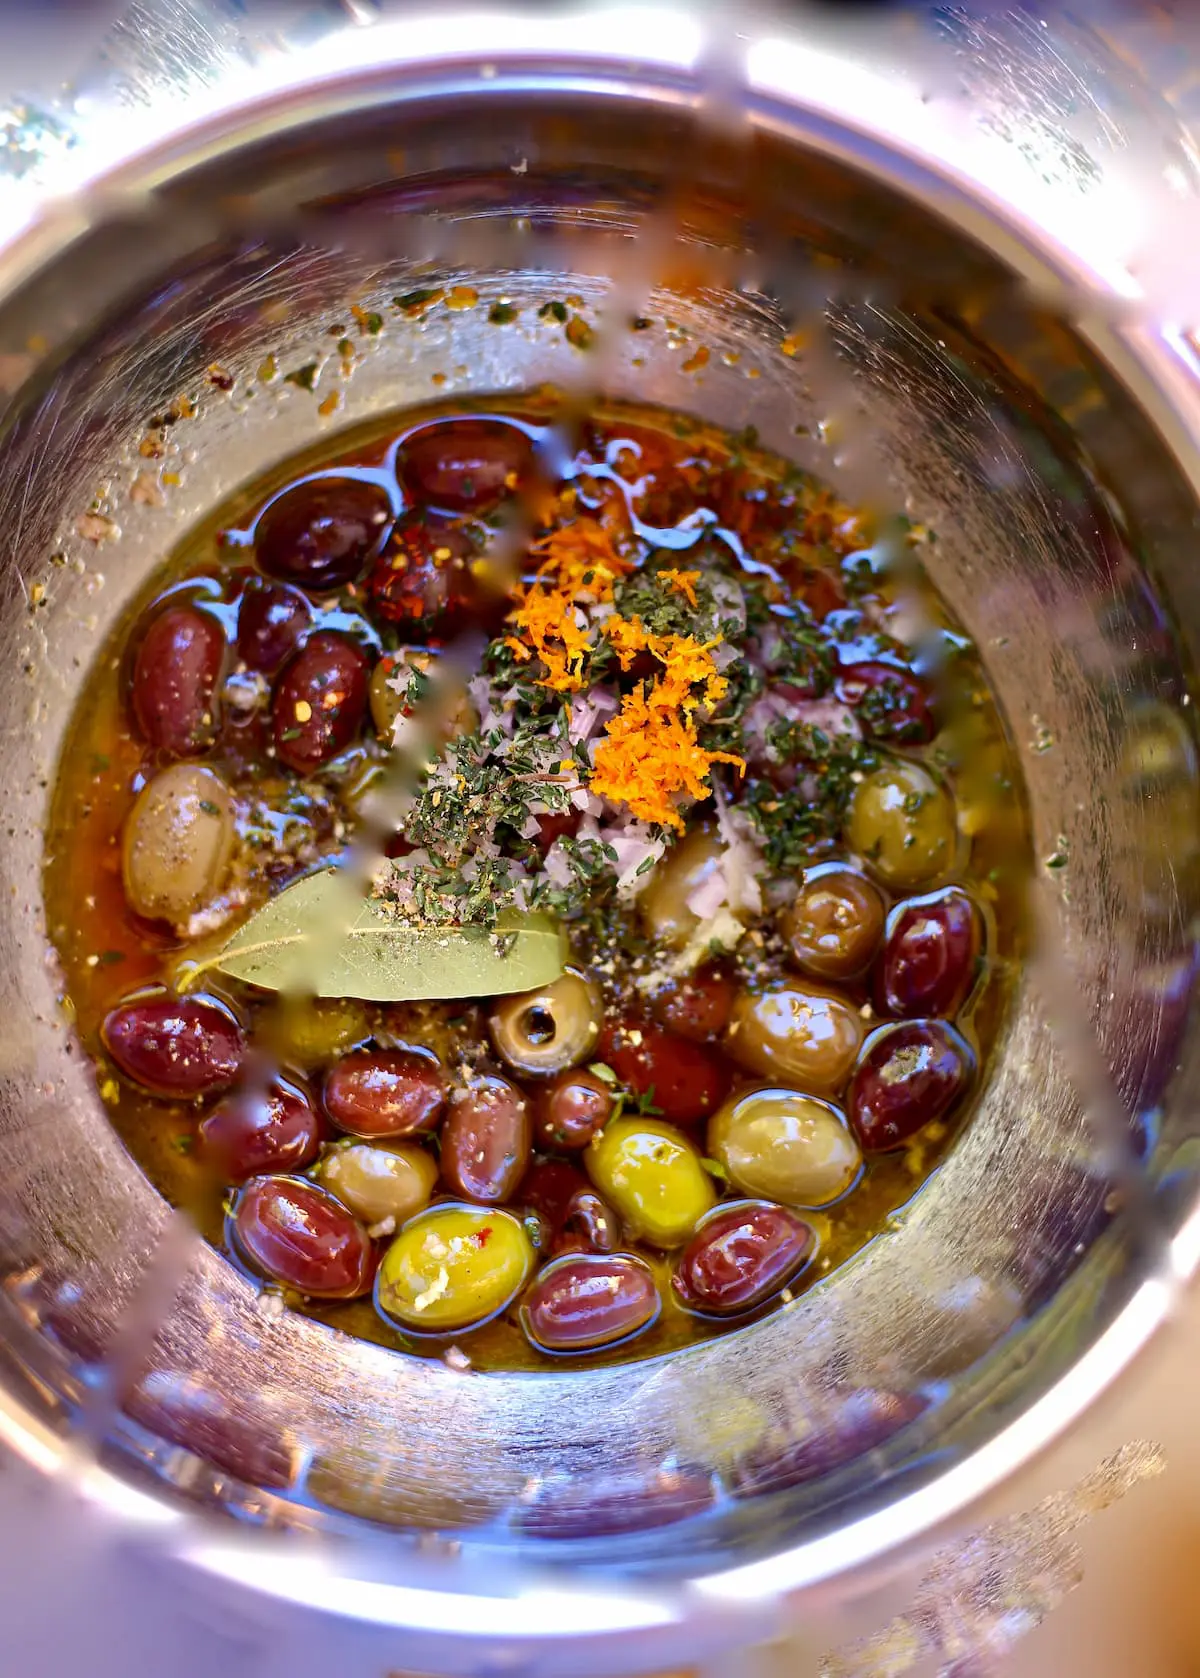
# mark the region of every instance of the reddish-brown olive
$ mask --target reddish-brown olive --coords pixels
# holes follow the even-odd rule
[[[275,1079],[264,1087],[244,1089],[225,1097],[199,1124],[198,1155],[225,1181],[239,1182],[256,1175],[302,1170],[318,1155],[321,1138],[321,1121],[308,1100],[298,1088]]]
[[[946,1116],[964,1095],[973,1075],[974,1059],[967,1041],[944,1020],[928,1019],[889,1025],[874,1032],[867,1040],[850,1087],[847,1106],[850,1124],[865,1151],[876,1152],[900,1147],[927,1124]]]
[[[559,1073],[549,1085],[537,1093],[535,1111],[535,1132],[538,1145],[548,1150],[578,1151],[586,1147],[612,1114],[615,1098],[615,1087],[588,1069],[572,1068]]]
[[[544,1225],[550,1243],[559,1238],[569,1210],[579,1193],[585,1193],[591,1188],[588,1180],[576,1167],[564,1161],[551,1160],[534,1163],[519,1188],[518,1202],[537,1215]]]
[[[262,1176],[250,1179],[238,1195],[229,1221],[233,1243],[254,1270],[307,1296],[334,1299],[357,1298],[369,1290],[374,1276],[374,1252],[366,1229],[335,1197],[303,1178]]]
[[[475,1203],[496,1206],[511,1197],[529,1166],[531,1140],[529,1104],[520,1089],[498,1075],[483,1074],[472,1079],[466,1087],[453,1092],[441,1134],[440,1171],[448,1189]]]
[[[400,452],[399,474],[406,493],[423,507],[454,513],[477,511],[490,506],[521,487],[530,474],[534,452],[528,436],[518,428],[501,420],[468,419],[436,421],[415,431],[405,441]]]
[[[110,1011],[102,1025],[104,1045],[121,1072],[149,1093],[173,1099],[187,1099],[225,1089],[239,1073],[245,1050],[244,1034],[230,1010],[217,1000],[201,997],[177,997],[163,990],[128,1002]]]
[[[330,1070],[324,1081],[323,1100],[327,1114],[340,1129],[361,1137],[399,1137],[432,1131],[442,1114],[445,1103],[445,1081],[439,1064],[430,1056],[408,1050],[358,1050],[347,1055]]]
[[[675,981],[656,993],[653,1002],[654,1013],[659,1022],[675,1035],[693,1043],[709,1042],[720,1036],[728,1022],[736,992],[736,985],[730,973],[720,966],[710,965],[685,978]]]
[[[524,1296],[519,1316],[527,1336],[541,1349],[561,1353],[580,1352],[625,1341],[649,1327],[659,1314],[660,1300],[652,1271],[643,1261],[628,1254],[578,1254],[558,1259],[544,1267]]]
[[[247,582],[239,602],[237,640],[237,651],[243,662],[252,669],[272,676],[295,650],[312,620],[311,608],[303,593],[282,584],[251,577]]]
[[[954,886],[897,904],[888,918],[885,946],[877,974],[876,999],[882,1012],[901,1017],[930,1016],[953,1017],[964,1004],[974,981],[981,940],[980,917],[970,897],[959,887]]]
[[[312,634],[281,675],[273,698],[272,727],[276,754],[284,764],[302,774],[315,771],[347,747],[359,732],[367,707],[370,667],[368,657],[358,645],[337,633],[322,631]]]
[[[381,545],[392,517],[390,498],[381,486],[358,478],[317,477],[292,487],[267,505],[254,530],[255,557],[261,572],[275,580],[316,592],[335,590],[357,580]]]
[[[168,1371],[155,1371],[140,1380],[122,1403],[127,1415],[159,1437],[189,1451],[223,1471],[256,1487],[284,1489],[294,1480],[298,1457],[283,1428],[263,1408],[260,1394],[242,1398],[241,1404],[203,1385],[196,1378]]]
[[[784,913],[782,926],[796,964],[804,972],[825,980],[840,981],[863,975],[873,960],[883,937],[885,914],[884,901],[877,887],[860,873],[840,863],[828,863],[806,871],[794,901]]]
[[[923,683],[911,672],[877,661],[867,661],[843,667],[836,684],[837,698],[852,707],[865,734],[870,738],[885,743],[912,746],[926,744],[933,738],[936,727],[929,696]]]
[[[809,1260],[816,1244],[813,1229],[793,1212],[767,1201],[745,1201],[719,1208],[702,1222],[680,1257],[671,1281],[676,1294],[689,1309],[705,1314],[725,1316],[752,1309],[784,1288]]]
[[[729,1085],[729,1072],[723,1060],[705,1046],[686,1040],[651,1023],[635,1021],[605,1028],[596,1051],[597,1059],[611,1067],[622,1085],[657,1109],[664,1119],[673,1124],[692,1125],[709,1115],[721,1102]]]
[[[428,629],[435,623],[444,630],[447,618],[460,615],[479,596],[470,567],[476,548],[468,532],[458,523],[440,515],[419,510],[400,520],[369,574],[365,585],[370,610],[374,615],[396,625]]]
[[[600,1195],[590,1188],[576,1190],[566,1204],[561,1221],[561,1231],[552,1246],[556,1256],[570,1252],[611,1253],[618,1244],[619,1222],[616,1215]]]
[[[170,606],[153,618],[142,639],[133,669],[131,702],[139,730],[149,744],[174,757],[184,757],[205,750],[215,738],[218,726],[217,691],[225,655],[224,633],[216,619],[194,606]]]

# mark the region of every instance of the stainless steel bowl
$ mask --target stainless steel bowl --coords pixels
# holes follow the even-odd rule
[[[255,44],[233,5],[180,36],[174,11],[142,8],[85,101],[28,140],[33,164],[0,200],[0,375],[9,389],[0,462],[3,616],[0,700],[8,789],[0,865],[13,890],[0,901],[0,1440],[48,1475],[64,1477],[116,1527],[141,1523],[185,1579],[235,1579],[258,1602],[306,1601],[356,1624],[407,1628],[406,1665],[466,1671],[483,1646],[547,1672],[660,1666],[773,1625],[773,1603],[907,1542],[954,1514],[1057,1433],[1129,1361],[1200,1258],[1192,928],[1200,842],[1190,676],[1200,605],[1194,554],[1200,401],[1187,338],[1162,315],[1180,280],[1165,255],[1199,219],[1194,155],[1170,114],[1089,33],[962,16],[865,37],[746,21],[722,40],[715,17],[638,10],[535,19],[416,17]],[[168,1211],[115,1138],[57,999],[38,884],[47,791],[80,678],[121,610],[182,533],[276,460],[392,408],[450,394],[576,383],[597,366],[606,391],[710,416],[933,527],[932,577],[979,645],[1018,749],[1034,836],[1040,957],[1021,978],[999,1061],[966,1135],[911,1208],[849,1266],[769,1320],[666,1360],[583,1373],[482,1377],[392,1355],[299,1318],[265,1316],[247,1282],[211,1251],[190,1249],[168,1288],[154,1259]],[[130,1381],[146,1375],[128,1325],[157,1290],[166,1313],[149,1353],[150,1391],[179,1379],[221,1410],[216,1427],[103,1408],[113,1360]],[[588,364],[535,305],[571,293],[610,330]],[[409,319],[391,299],[430,284],[470,284],[485,306]],[[330,349],[353,304],[385,317],[344,379]],[[503,295],[522,307],[517,327],[489,326],[486,303]],[[635,306],[657,323],[648,331],[611,330]],[[139,447],[165,415],[166,461]]]

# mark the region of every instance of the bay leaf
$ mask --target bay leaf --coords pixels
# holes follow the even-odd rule
[[[300,880],[265,904],[207,964],[233,977],[272,991],[289,990],[318,997],[389,1001],[462,998],[519,992],[549,983],[563,973],[566,949],[558,925],[546,915],[516,912],[501,915],[493,932],[477,927],[429,926],[391,918],[342,870],[325,870]]]

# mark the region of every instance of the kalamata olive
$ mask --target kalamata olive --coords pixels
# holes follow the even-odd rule
[[[956,1030],[941,1019],[913,1020],[880,1028],[868,1037],[848,1095],[849,1122],[866,1152],[884,1151],[903,1145],[925,1125],[947,1115],[964,1094],[972,1078],[975,1060],[968,1044]]]
[[[861,1153],[839,1110],[830,1104],[792,1089],[769,1085],[735,1094],[710,1121],[707,1143],[708,1153],[724,1167],[731,1183],[745,1194],[760,1196],[788,1205],[818,1209],[838,1199],[853,1183],[861,1168]]]
[[[728,1022],[736,990],[733,978],[723,967],[709,965],[688,976],[672,982],[657,992],[653,999],[654,1014],[661,1024],[676,1035],[693,1043],[707,1042],[719,1037]]]
[[[423,632],[435,627],[444,632],[450,619],[460,617],[481,595],[470,568],[477,551],[470,535],[460,524],[423,510],[408,515],[399,522],[369,573],[365,586],[369,609],[375,617],[398,626],[402,635],[406,627]]]
[[[828,863],[806,871],[796,897],[783,916],[783,930],[796,965],[806,973],[821,979],[836,981],[858,977],[871,965],[883,935],[885,910],[880,892],[866,877],[841,863]]]
[[[407,495],[425,507],[453,513],[476,511],[491,506],[520,487],[530,473],[533,457],[532,445],[523,431],[501,420],[439,420],[417,430],[406,439],[400,452],[399,475]]]
[[[588,1147],[584,1165],[598,1190],[620,1215],[630,1234],[663,1249],[684,1243],[716,1199],[711,1179],[704,1170],[698,1152],[682,1133],[663,1123],[639,1117],[614,1121]]]
[[[250,577],[240,599],[238,614],[237,648],[240,658],[251,669],[273,675],[294,651],[311,622],[312,614],[308,600],[302,593],[285,585]]]
[[[672,1124],[691,1125],[706,1117],[719,1104],[729,1085],[729,1074],[723,1059],[704,1045],[688,1041],[647,1022],[632,1022],[606,1029],[597,1048],[598,1057],[614,1071],[620,1083],[638,1097],[645,1098]]]
[[[441,1116],[445,1102],[445,1082],[440,1066],[431,1056],[407,1050],[358,1050],[347,1055],[326,1074],[323,1091],[324,1107],[335,1124],[347,1133],[367,1138],[407,1136],[432,1130]]]
[[[589,1070],[578,1068],[563,1071],[547,1086],[538,1092],[535,1105],[535,1133],[539,1146],[551,1150],[575,1151],[584,1148],[609,1119],[614,1107],[615,1087]]]
[[[572,1165],[560,1160],[546,1160],[533,1165],[520,1185],[516,1200],[540,1218],[551,1242],[557,1238],[562,1230],[568,1211],[579,1194],[588,1192],[590,1186],[586,1177]]]
[[[186,1099],[220,1090],[232,1083],[240,1070],[245,1048],[242,1031],[230,1010],[215,999],[195,996],[177,997],[165,991],[149,992],[112,1010],[103,1022],[102,1035],[106,1049],[121,1072],[149,1093],[173,1099]]]
[[[235,839],[233,801],[227,785],[215,771],[197,763],[176,763],[163,770],[144,785],[126,821],[123,834],[122,869],[126,899],[135,912],[150,919],[164,919],[178,924],[213,901],[225,886]]]
[[[528,992],[501,997],[493,1007],[488,1023],[496,1052],[506,1064],[522,1075],[553,1075],[586,1059],[595,1047],[600,1032],[601,1006],[596,989],[580,976],[569,971],[548,985]]]
[[[375,1303],[382,1314],[408,1330],[436,1334],[456,1332],[488,1320],[510,1303],[523,1286],[534,1263],[534,1250],[520,1221],[509,1212],[472,1206],[437,1205],[409,1221],[387,1249],[379,1267]]]
[[[256,1175],[299,1171],[316,1157],[321,1141],[321,1121],[300,1089],[278,1079],[261,1088],[249,1088],[226,1096],[199,1125],[198,1146],[200,1156],[224,1181],[239,1182]]]
[[[700,827],[687,834],[652,871],[638,899],[638,909],[645,930],[657,946],[671,950],[684,949],[698,929],[703,916],[691,907],[689,900],[694,898],[702,903],[704,889],[721,868],[725,857],[725,847],[717,833],[706,827]]]
[[[331,1149],[320,1168],[320,1182],[371,1229],[390,1220],[395,1228],[428,1206],[438,1175],[437,1162],[433,1155],[417,1145],[382,1141],[373,1143],[361,1142]]]
[[[739,992],[725,1039],[727,1049],[742,1066],[763,1076],[781,1078],[815,1093],[837,1095],[850,1077],[862,1040],[863,1028],[860,1012],[843,998],[803,981],[796,983],[774,983],[764,990]]]
[[[440,1168],[442,1177],[451,1191],[470,1201],[496,1206],[511,1196],[529,1166],[531,1139],[529,1104],[522,1092],[502,1077],[482,1073],[451,1095],[448,1113],[441,1131]]]
[[[980,944],[980,917],[970,897],[960,887],[953,887],[897,904],[889,916],[884,950],[877,977],[877,1000],[882,1012],[903,1017],[926,1016],[952,1017],[961,1009],[973,984]]]
[[[139,730],[149,744],[174,757],[185,757],[205,750],[215,738],[218,729],[217,694],[225,652],[224,634],[216,619],[197,608],[183,605],[169,607],[153,619],[141,640],[132,677],[131,702]]]
[[[263,1039],[280,1060],[306,1069],[321,1066],[363,1042],[370,1034],[369,1012],[361,1001],[350,999],[321,999],[284,995],[259,1020],[259,1030]]]
[[[366,481],[340,477],[313,478],[284,492],[268,505],[260,517],[254,531],[255,557],[260,570],[274,580],[317,592],[337,589],[357,580],[380,547],[392,517],[390,499],[382,487]]]
[[[285,1430],[264,1406],[259,1392],[235,1405],[232,1399],[203,1385],[197,1378],[167,1371],[155,1371],[141,1378],[125,1399],[122,1407],[130,1417],[160,1438],[189,1451],[228,1474],[259,1488],[284,1489],[292,1483],[300,1459]]]
[[[677,1295],[689,1309],[708,1315],[724,1316],[750,1310],[784,1288],[812,1256],[816,1238],[811,1227],[787,1208],[764,1201],[744,1201],[719,1207],[702,1222],[680,1256],[671,1283]]]
[[[624,1341],[645,1330],[659,1316],[660,1300],[653,1273],[644,1261],[627,1254],[577,1254],[554,1260],[540,1271],[523,1298],[519,1317],[528,1339],[544,1350],[561,1353],[579,1352]]]
[[[374,1271],[374,1253],[365,1228],[335,1197],[302,1177],[262,1176],[249,1179],[236,1198],[229,1224],[232,1242],[253,1269],[307,1297],[338,1299],[358,1297],[369,1289]]]
[[[332,632],[320,631],[311,635],[280,677],[273,700],[272,725],[276,754],[284,764],[302,774],[313,772],[347,747],[358,733],[368,702],[369,661],[361,648],[347,638]]]
[[[693,1466],[664,1466],[576,1473],[543,1482],[529,1501],[521,1503],[514,1518],[521,1532],[541,1540],[606,1537],[672,1525],[704,1513],[715,1499],[711,1474]]]
[[[924,767],[911,761],[896,760],[865,776],[852,795],[845,834],[851,848],[865,859],[870,869],[887,885],[904,891],[933,880],[953,867],[957,852],[957,832],[954,806],[947,792]]]
[[[576,1191],[567,1202],[561,1218],[560,1232],[552,1244],[555,1256],[569,1252],[610,1253],[618,1246],[619,1223],[616,1216],[601,1197],[592,1189],[586,1187]]]
[[[926,744],[933,738],[936,728],[929,697],[922,682],[913,674],[882,662],[868,661],[843,667],[836,683],[837,698],[852,707],[865,734],[870,738],[881,742],[909,746]]]

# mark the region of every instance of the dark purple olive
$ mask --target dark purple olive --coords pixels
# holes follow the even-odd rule
[[[396,1138],[428,1132],[436,1126],[445,1105],[445,1082],[441,1068],[433,1057],[408,1050],[357,1050],[347,1055],[326,1074],[323,1091],[324,1108],[337,1127],[353,1135],[369,1138]]]
[[[406,439],[400,451],[399,475],[407,495],[422,506],[452,513],[472,512],[491,506],[518,489],[529,477],[533,458],[532,444],[524,432],[503,420],[439,420],[414,432]]]
[[[519,1508],[515,1520],[523,1534],[543,1539],[591,1538],[613,1536],[671,1525],[703,1513],[713,1502],[714,1492],[711,1475],[697,1468],[660,1466],[574,1474],[543,1482],[533,1499]]]
[[[970,897],[959,887],[953,886],[899,903],[889,914],[883,953],[876,976],[876,999],[881,1012],[900,1017],[933,1016],[951,1018],[959,1011],[972,987],[980,948],[980,917]]]
[[[553,1243],[560,1237],[568,1212],[580,1194],[588,1192],[591,1186],[587,1178],[575,1166],[560,1160],[545,1160],[533,1165],[519,1186],[518,1203],[537,1215],[544,1226],[549,1243]]]
[[[691,1310],[720,1317],[751,1309],[781,1290],[809,1260],[816,1244],[813,1229],[792,1211],[768,1201],[744,1201],[719,1208],[702,1222],[680,1257],[671,1283],[681,1302]]]
[[[312,634],[279,678],[272,706],[272,726],[276,755],[286,765],[302,775],[316,770],[346,748],[358,734],[368,704],[370,665],[368,657],[357,644],[336,633],[324,631]]]
[[[531,1144],[531,1126],[528,1100],[517,1087],[499,1075],[478,1075],[465,1087],[452,1093],[448,1115],[441,1131],[440,1172],[447,1187],[465,1199],[485,1205],[497,1205],[510,1198],[528,1169]]]
[[[374,1251],[365,1227],[334,1197],[303,1178],[263,1176],[250,1179],[238,1195],[229,1221],[233,1244],[254,1270],[306,1296],[334,1299],[356,1298],[370,1290],[374,1273]]]
[[[402,518],[371,570],[365,584],[369,610],[373,616],[399,626],[446,627],[446,618],[460,618],[481,595],[469,566],[476,553],[475,543],[461,525],[441,515],[417,511]]]
[[[926,688],[914,674],[881,662],[868,661],[842,667],[835,689],[838,699],[852,707],[864,732],[869,738],[887,743],[912,746],[929,743],[937,729]]]
[[[795,1418],[795,1437],[760,1446],[736,1464],[730,1477],[732,1494],[740,1498],[755,1497],[817,1479],[874,1450],[917,1418],[927,1407],[928,1400],[920,1395],[869,1388],[851,1388],[814,1397],[812,1416]]]
[[[559,1073],[548,1086],[537,1093],[535,1114],[535,1132],[539,1146],[548,1150],[578,1151],[584,1149],[613,1113],[615,1097],[614,1087],[589,1070],[572,1068]]]
[[[558,1259],[543,1268],[523,1298],[520,1314],[522,1325],[531,1342],[545,1350],[561,1353],[580,1352],[625,1341],[648,1327],[657,1317],[661,1306],[653,1274],[646,1263],[628,1254],[577,1254]]]
[[[264,1414],[257,1394],[235,1407],[232,1400],[200,1384],[195,1378],[158,1370],[142,1379],[123,1402],[124,1412],[155,1435],[198,1456],[224,1472],[259,1488],[286,1489],[296,1476],[297,1457],[283,1429]]]
[[[357,580],[381,546],[392,517],[390,498],[380,485],[347,477],[324,477],[298,484],[272,501],[259,518],[254,534],[255,557],[261,572],[275,580],[316,592],[335,590]]]
[[[284,585],[251,577],[247,582],[239,603],[237,639],[238,655],[249,668],[272,676],[292,654],[312,620],[311,606],[303,594]]]
[[[201,1121],[198,1134],[198,1156],[225,1181],[239,1182],[256,1175],[301,1170],[317,1156],[321,1140],[321,1121],[308,1100],[298,1089],[277,1079],[263,1088],[241,1090],[226,1097]]]
[[[184,757],[205,750],[216,737],[218,726],[217,694],[225,653],[225,641],[221,626],[212,616],[192,606],[173,606],[153,618],[139,645],[132,678],[131,702],[139,730],[148,743],[173,757]]]
[[[553,1244],[555,1257],[572,1252],[612,1253],[618,1243],[619,1223],[616,1215],[600,1195],[591,1189],[585,1188],[576,1191],[567,1202],[562,1214],[558,1235]]]
[[[969,1045],[953,1027],[941,1020],[925,1019],[884,1026],[868,1036],[852,1080],[847,1106],[851,1126],[866,1152],[886,1151],[904,1145],[922,1126],[947,1115],[965,1093],[974,1072],[974,1058]]]
[[[148,1092],[172,1099],[188,1099],[226,1088],[239,1073],[245,1049],[242,1031],[229,1008],[213,999],[200,997],[177,997],[163,990],[120,1005],[109,1013],[101,1026],[104,1045],[121,1072]]]

